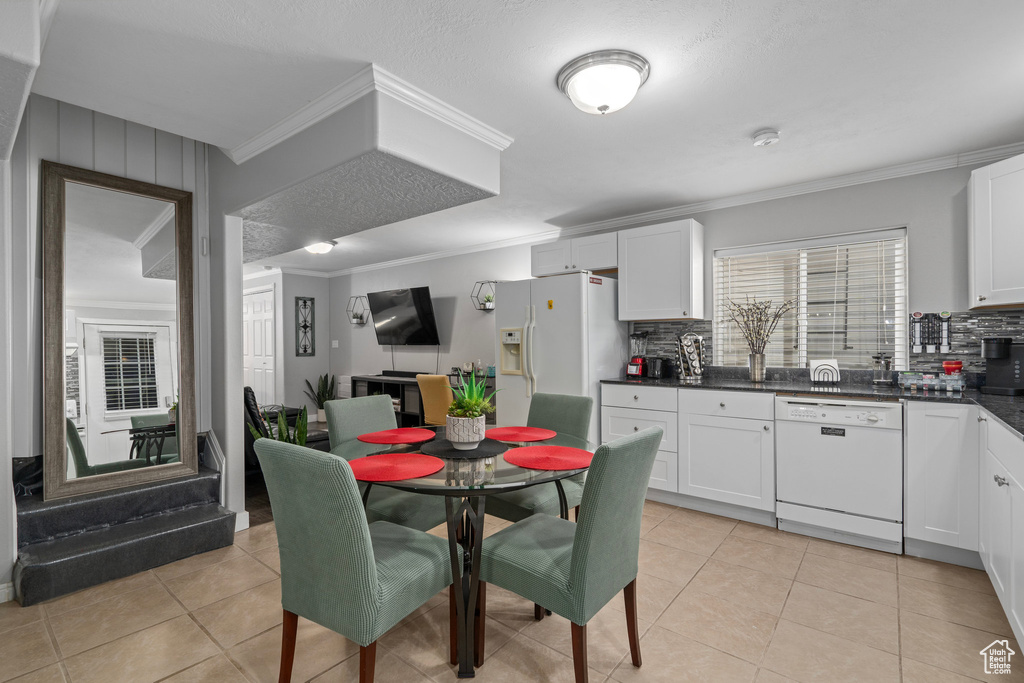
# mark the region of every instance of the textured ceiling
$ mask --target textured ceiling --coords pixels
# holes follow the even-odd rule
[[[325,256],[289,255],[295,266],[330,271],[399,257],[528,236],[598,220],[1024,141],[1024,64],[1020,36],[1024,10],[1021,0],[814,0],[646,0],[507,0],[471,3],[448,0],[306,0],[176,0],[172,3],[155,0],[65,0],[58,8],[33,88],[39,93],[226,147],[239,145],[334,87],[371,62],[515,139],[502,156],[502,195],[345,238],[340,248]],[[553,85],[558,68],[579,54],[611,46],[636,51],[651,61],[651,76],[630,107],[604,118],[577,112]],[[783,142],[771,148],[752,148],[749,135],[763,127],[780,127]]]

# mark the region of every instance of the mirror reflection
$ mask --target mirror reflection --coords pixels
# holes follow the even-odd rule
[[[175,203],[72,182],[65,182],[65,404],[68,479],[83,477],[180,462],[176,414],[179,378],[177,313]]]

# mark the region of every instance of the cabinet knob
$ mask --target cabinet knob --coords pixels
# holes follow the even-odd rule
[[[770,427],[768,425],[764,425],[763,428],[764,431],[770,431]]]
[[[994,475],[994,480],[998,487],[1009,486],[1009,482],[1004,478],[999,475]]]
[[[574,268],[575,270],[576,266],[574,263],[572,266],[573,270]]]
[[[634,395],[633,398],[636,402],[639,398],[639,396],[638,395]]]
[[[682,313],[682,314],[684,317],[688,315],[687,311],[684,310]]]
[[[634,429],[633,427],[634,432],[638,432],[639,429],[638,426],[634,426]]]
[[[724,402],[721,402],[720,405],[721,408],[725,408],[726,406]]]
[[[569,269],[569,265],[565,265],[564,268],[564,269],[568,270]]]
[[[978,297],[978,301],[984,301],[988,298],[982,295],[979,295]]]
[[[987,420],[988,419],[980,416],[977,419],[978,422],[986,422]]]

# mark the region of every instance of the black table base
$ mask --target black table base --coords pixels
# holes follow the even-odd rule
[[[486,496],[475,496],[464,498],[446,496],[445,500],[450,553],[453,579],[453,592],[455,597],[457,628],[458,678],[475,678],[475,613],[478,602],[479,582],[479,572],[482,545]]]

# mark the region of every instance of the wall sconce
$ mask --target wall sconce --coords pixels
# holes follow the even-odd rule
[[[368,301],[365,296],[350,296],[346,310],[349,322],[354,325],[362,325],[367,322],[369,315],[369,310]]]
[[[479,310],[493,310],[495,307],[495,286],[499,281],[489,280],[476,282],[472,291],[471,296],[475,306]]]

